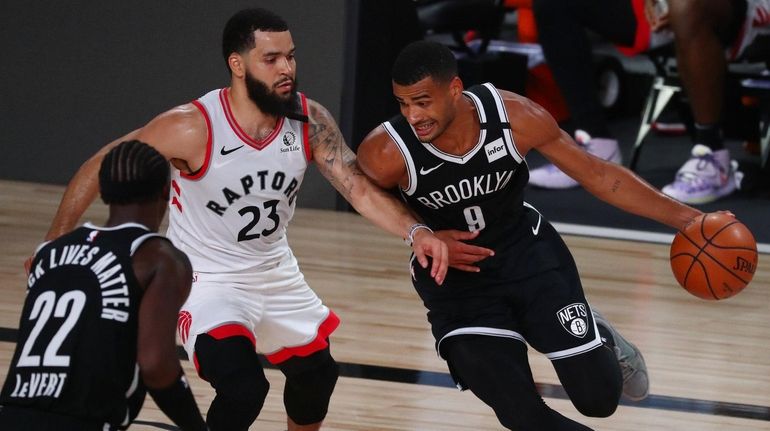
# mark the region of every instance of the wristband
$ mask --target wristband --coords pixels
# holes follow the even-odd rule
[[[434,232],[431,228],[426,225],[421,223],[416,223],[411,226],[408,233],[407,237],[405,239],[405,243],[406,241],[407,245],[412,246],[414,241],[414,235],[417,230],[421,229],[425,229],[432,233]]]

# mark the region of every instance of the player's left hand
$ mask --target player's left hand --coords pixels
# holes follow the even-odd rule
[[[448,267],[448,249],[447,244],[442,241],[432,232],[426,229],[418,229],[414,234],[412,248],[416,259],[423,268],[427,268],[429,263],[427,256],[432,257],[431,276],[439,286],[442,284],[445,278]]]
[[[454,230],[442,230],[435,233],[437,237],[446,243],[449,249],[449,266],[456,269],[468,272],[480,272],[480,268],[475,264],[495,254],[493,250],[488,248],[473,245],[465,242],[474,239],[479,235],[480,231],[473,232]]]

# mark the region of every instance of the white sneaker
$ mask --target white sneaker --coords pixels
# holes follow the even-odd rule
[[[592,138],[587,132],[578,129],[575,134],[575,142],[587,152],[604,160],[619,164],[621,163],[621,155],[617,140],[604,138]],[[542,188],[553,189],[565,189],[578,186],[578,182],[567,175],[554,165],[550,163],[530,171],[530,175],[529,184]]]
[[[739,186],[742,175],[737,169],[737,162],[731,161],[728,150],[724,149],[714,152],[707,146],[700,144],[696,144],[691,151],[691,158],[678,170],[674,182],[663,187],[661,192],[681,202],[689,204],[700,204],[712,202],[731,193]]]

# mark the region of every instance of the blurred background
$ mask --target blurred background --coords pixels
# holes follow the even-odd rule
[[[109,141],[147,122],[157,113],[199,97],[211,89],[228,85],[229,77],[220,49],[221,26],[239,8],[257,6],[272,9],[288,20],[297,48],[299,89],[326,106],[337,119],[350,146],[354,148],[370,129],[398,112],[390,91],[389,68],[398,51],[410,41],[428,37],[450,45],[459,58],[461,75],[466,86],[487,81],[540,102],[571,134],[575,127],[538,44],[538,33],[529,1],[473,0],[326,0],[320,3],[296,0],[229,1],[105,2],[98,1],[58,2],[8,0],[0,3],[0,125],[3,156],[0,160],[0,177],[7,180],[65,184],[85,159]],[[748,75],[734,74],[725,99],[725,143],[744,174],[741,189],[713,203],[698,206],[705,211],[730,209],[751,228],[767,253],[770,236],[770,173],[763,163],[760,126],[767,94],[746,92],[739,82]],[[652,84],[660,77],[673,54],[658,56],[643,53],[621,54],[613,44],[587,29],[592,45],[591,57],[583,59],[594,67],[598,98],[623,155],[624,164],[629,167]],[[687,99],[679,90],[665,106],[636,151],[635,171],[658,188],[669,182],[690,152],[692,123],[687,107]],[[580,188],[550,190],[531,187],[527,199],[555,222],[672,234],[672,229],[623,213],[596,200]],[[326,181],[313,181],[319,174],[311,169],[298,201],[301,207],[350,210]],[[545,161],[534,152],[526,158],[533,169]]]

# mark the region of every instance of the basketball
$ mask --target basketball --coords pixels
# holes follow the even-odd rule
[[[695,296],[709,300],[718,300],[728,298],[737,294],[746,287],[753,277],[758,261],[758,256],[756,242],[750,230],[742,223],[730,215],[721,213],[709,213],[697,218],[684,229],[676,234],[670,250],[670,261],[673,273],[681,286]]]

